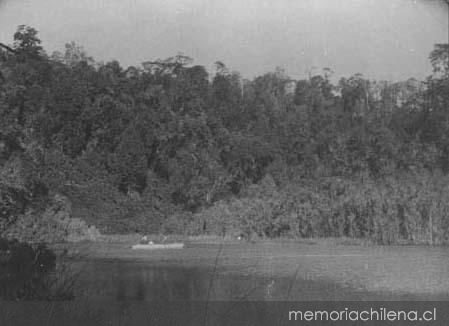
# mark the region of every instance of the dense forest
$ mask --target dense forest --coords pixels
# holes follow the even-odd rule
[[[304,80],[291,80],[281,68],[248,81],[218,60],[212,73],[182,54],[162,60],[146,61],[141,66],[124,68],[116,61],[101,63],[94,61],[77,43],[67,43],[64,52],[46,53],[35,29],[20,25],[10,45],[0,44],[0,232],[3,237],[29,241],[59,241],[102,233],[153,233],[261,237],[345,237],[370,239],[377,243],[443,243],[449,241],[449,48],[447,44],[437,44],[429,56],[434,72],[424,81],[412,79],[402,82],[371,81],[358,74],[332,83],[332,71],[327,69]]]

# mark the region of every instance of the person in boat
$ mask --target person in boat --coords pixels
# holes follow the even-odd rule
[[[157,239],[156,243],[160,244],[164,244],[167,243],[168,238],[166,235],[160,234]],[[154,242],[149,239],[146,235],[142,237],[139,242],[141,244],[154,244]]]
[[[142,237],[139,243],[142,244],[154,244],[153,241],[149,240],[147,236],[146,235]]]

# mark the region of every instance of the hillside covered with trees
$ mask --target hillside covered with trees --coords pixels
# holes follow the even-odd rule
[[[184,55],[142,63],[140,67],[122,67],[118,61],[97,63],[72,41],[62,53],[46,54],[35,29],[20,25],[10,45],[1,44],[0,50],[0,234],[25,241],[59,241],[94,231],[87,226],[92,225],[103,233],[160,233],[260,237],[346,237],[370,239],[378,243],[420,242],[443,243],[449,240],[449,75],[448,44],[437,44],[429,56],[435,72],[424,81],[412,79],[402,82],[371,81],[357,74],[333,84],[329,68],[305,80],[293,81],[281,68],[248,81],[218,61],[214,72],[209,72]]]

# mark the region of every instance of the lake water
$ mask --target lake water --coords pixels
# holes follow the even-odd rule
[[[374,302],[413,300],[417,303],[430,300],[449,301],[449,258],[447,248],[405,247],[336,247],[287,244],[249,245],[220,246],[215,245],[189,246],[183,250],[152,252],[135,252],[119,246],[107,254],[99,250],[92,256],[70,262],[70,270],[77,273],[73,301],[52,303],[52,317],[47,319],[49,305],[36,301],[15,303],[7,302],[0,311],[0,316],[11,316],[0,325],[35,325],[24,311],[33,311],[35,318],[44,324],[103,325],[217,325],[221,322],[227,325],[239,325],[236,320],[249,322],[260,318],[258,325],[272,325],[273,318],[285,316],[289,303],[279,303],[284,300],[293,303],[329,305],[329,301],[359,305],[361,301]],[[233,322],[223,317],[233,315]]]

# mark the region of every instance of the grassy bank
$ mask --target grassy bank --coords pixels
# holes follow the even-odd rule
[[[261,239],[290,238],[298,239],[311,238],[345,238],[381,244],[443,244],[449,241],[449,197],[448,178],[440,175],[424,174],[407,174],[375,180],[368,177],[351,179],[335,177],[293,181],[281,185],[269,175],[259,183],[248,188],[242,196],[219,201],[195,214],[177,214],[166,220],[163,226],[167,233],[183,233],[189,235],[219,235],[223,237],[242,237],[249,240]]]

